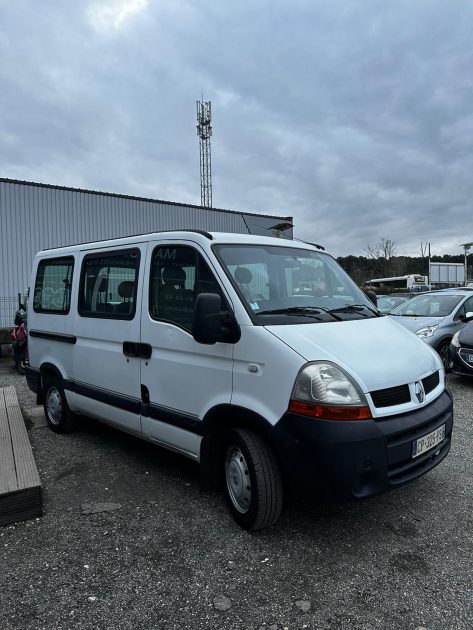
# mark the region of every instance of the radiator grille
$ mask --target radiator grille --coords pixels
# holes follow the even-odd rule
[[[434,373],[423,379],[422,378],[423,387],[424,385],[425,394],[427,394],[434,390],[438,385],[439,383],[439,373],[438,371]]]
[[[409,386],[406,384],[398,386],[370,392],[371,397],[376,408],[386,407],[403,404],[411,401]]]

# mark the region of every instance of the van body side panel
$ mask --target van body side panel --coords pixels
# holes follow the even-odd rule
[[[201,420],[209,409],[220,404],[228,404],[231,398],[232,384],[233,348],[231,344],[217,343],[213,345],[198,344],[189,333],[172,324],[153,320],[143,312],[142,333],[143,343],[149,343],[152,347],[152,357],[148,360],[143,360],[142,373],[142,383],[149,389],[151,405],[164,408],[186,416],[194,417],[196,421]]]
[[[74,402],[77,410],[87,415],[98,418],[112,425],[137,435],[142,435],[141,418],[140,370],[141,366],[140,357],[124,355],[124,342],[139,344],[143,271],[143,267],[146,259],[147,243],[139,243],[132,247],[140,250],[140,266],[137,278],[137,290],[134,316],[132,320],[82,316],[75,308],[74,315],[76,322],[75,328],[77,340],[74,348]],[[121,248],[106,249],[102,250],[104,255],[119,252]],[[85,257],[90,252],[83,252],[80,259],[81,268]]]
[[[176,241],[170,244],[168,239],[161,241],[150,242],[148,260],[144,285],[141,328],[141,343],[151,345],[151,355],[149,359],[141,359],[141,381],[149,396],[149,413],[143,420],[143,429],[145,436],[152,440],[179,450],[198,459],[200,451],[201,422],[208,410],[220,404],[230,404],[232,388],[233,345],[228,343],[217,343],[213,345],[198,344],[188,331],[176,324],[150,316],[149,299],[150,275],[153,249],[164,244],[193,248],[205,261],[211,267],[209,259],[197,245],[188,241]]]
[[[143,433],[154,441],[177,448],[197,458],[200,451],[200,424],[207,411],[215,406],[230,402],[232,385],[232,346],[228,344],[216,344],[212,346],[197,344],[189,334],[173,325],[152,320],[144,313],[144,319],[142,327],[142,338],[152,345],[152,357],[148,360],[142,360],[142,384],[149,390],[149,415],[143,419]]]
[[[282,415],[287,411],[296,376],[305,361],[300,355],[261,326],[241,326],[241,337],[234,350],[234,375],[232,404],[254,411],[274,425],[278,422]]]

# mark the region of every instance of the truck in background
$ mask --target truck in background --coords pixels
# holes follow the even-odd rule
[[[430,284],[432,288],[452,287],[463,286],[465,281],[465,267],[463,263],[452,263],[430,262],[429,267],[429,274]]]

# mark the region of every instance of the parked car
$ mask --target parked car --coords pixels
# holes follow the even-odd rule
[[[451,341],[449,349],[449,357],[450,361],[449,366],[453,373],[463,376],[468,376],[473,377],[473,320],[460,330],[456,332]]]
[[[432,291],[416,296],[393,310],[388,316],[396,318],[399,323],[408,329],[416,333],[418,337],[434,348],[440,355],[447,370],[449,363],[448,354],[448,349],[452,338],[457,331],[464,327],[467,322],[473,319],[473,293],[471,289],[465,288]]]
[[[430,291],[430,286],[428,285],[416,285],[411,288],[411,292],[414,293],[419,293],[423,292]]]
[[[377,304],[378,309],[381,313],[386,314],[392,311],[393,309],[407,301],[410,298],[403,296],[395,295],[386,296],[378,297]]]

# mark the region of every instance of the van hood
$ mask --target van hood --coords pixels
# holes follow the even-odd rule
[[[266,329],[308,361],[325,360],[330,361],[342,367],[357,381],[365,393],[416,381],[433,372],[442,368],[442,364],[436,352],[416,336],[389,317],[381,317],[337,322],[266,326]]]
[[[424,317],[420,316],[416,317],[412,316],[397,316],[389,315],[397,322],[401,325],[409,330],[414,332],[419,330],[424,327],[438,325],[443,321],[443,317]]]

